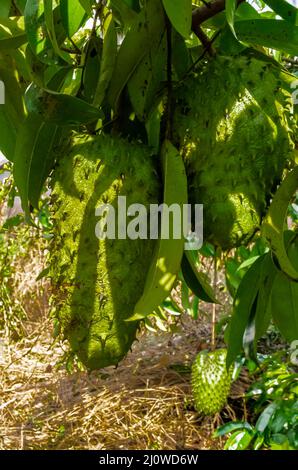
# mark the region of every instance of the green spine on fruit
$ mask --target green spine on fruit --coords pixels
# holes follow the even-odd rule
[[[115,208],[116,218],[116,235],[118,226],[117,218],[118,214],[117,204],[118,196],[126,196],[127,209],[133,203],[143,204],[148,208],[150,203],[158,203],[160,187],[155,170],[155,159],[148,148],[136,143],[130,143],[122,139],[108,136],[91,137],[78,135],[73,139],[71,150],[58,160],[58,165],[53,176],[52,207],[54,234],[50,251],[51,278],[53,279],[53,298],[57,318],[64,337],[68,339],[72,349],[89,369],[96,369],[117,364],[127,353],[136,337],[139,322],[125,322],[133,313],[135,304],[142,294],[147,272],[154,248],[154,241],[147,239],[98,239],[95,232],[96,225],[101,219],[95,215],[95,210],[103,204],[110,204]]]
[[[192,74],[176,92],[176,111],[174,117],[175,138],[186,160],[189,183],[190,202],[204,204],[204,238],[226,250],[247,243],[258,229],[270,199],[281,179],[283,171],[294,147],[293,143],[295,126],[292,114],[292,102],[288,79],[284,72],[273,64],[255,57],[242,55],[234,57],[225,57],[217,56],[199,71]]]
[[[228,372],[226,365],[227,349],[220,349],[210,352],[205,350],[200,352],[197,356],[192,366],[192,390],[195,408],[197,412],[205,416],[213,415],[220,412],[225,405],[230,392],[232,380],[232,366]]]

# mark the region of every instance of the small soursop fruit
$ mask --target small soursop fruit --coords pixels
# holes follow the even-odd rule
[[[294,121],[291,112],[292,108],[291,93],[287,75],[272,63],[249,56],[242,55],[234,57],[217,57],[211,61],[196,74],[190,76],[176,94],[176,111],[174,117],[174,126],[177,143],[180,147],[185,158],[188,173],[190,200],[191,204],[200,203],[204,204],[204,238],[226,250],[248,242],[258,229],[271,197],[280,181],[287,161],[294,147],[293,142]]]
[[[197,356],[192,366],[192,390],[195,408],[198,413],[206,416],[215,414],[221,411],[227,401],[231,386],[232,380],[232,367],[227,371],[226,365],[227,349],[219,349],[209,353],[207,350],[201,351]]]
[[[51,276],[53,280],[53,298],[56,314],[64,337],[68,339],[72,349],[89,369],[96,369],[117,364],[126,355],[135,339],[138,326],[138,322],[125,322],[127,318],[133,314],[135,304],[143,292],[147,272],[154,247],[154,241],[143,239],[114,239],[99,240],[95,233],[96,224],[101,220],[94,212],[103,204],[110,204],[115,208],[116,218],[116,234],[118,226],[118,211],[117,200],[118,196],[126,196],[127,208],[134,203],[143,204],[148,208],[150,203],[158,203],[160,186],[155,169],[155,160],[149,149],[139,144],[131,143],[121,139],[107,136],[89,137],[76,135],[70,151],[58,160],[58,166],[53,176],[52,208],[54,227],[54,234],[50,251]]]

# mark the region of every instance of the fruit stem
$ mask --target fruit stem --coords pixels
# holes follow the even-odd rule
[[[211,348],[212,352],[215,349],[216,343],[216,303],[212,303],[212,310],[211,329]],[[217,282],[217,257],[215,254],[214,261],[214,268],[213,283],[213,287],[214,293],[216,296]]]

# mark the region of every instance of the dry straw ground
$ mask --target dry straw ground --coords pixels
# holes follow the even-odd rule
[[[212,430],[219,421],[243,412],[241,398],[246,383],[235,386],[231,402],[220,418],[202,419],[198,417],[192,406],[189,374],[178,373],[172,366],[176,364],[189,364],[200,347],[204,347],[210,329],[206,321],[193,321],[186,315],[182,318],[179,329],[174,335],[164,332],[143,332],[130,353],[117,369],[111,368],[89,374],[78,369],[69,374],[59,362],[63,356],[65,346],[53,342],[51,320],[48,314],[48,295],[49,287],[46,281],[36,283],[36,278],[44,266],[44,243],[35,241],[25,256],[13,258],[15,273],[11,282],[13,297],[9,312],[12,316],[17,305],[21,306],[25,315],[22,324],[23,337],[15,339],[5,328],[0,333],[0,449],[179,449],[213,449],[222,447],[222,441],[212,439]],[[4,308],[0,306],[0,315]]]

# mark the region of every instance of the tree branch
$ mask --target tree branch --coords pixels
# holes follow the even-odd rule
[[[195,34],[199,26],[205,21],[209,19],[225,9],[226,0],[213,0],[201,7],[199,7],[193,11],[192,18],[192,29]],[[237,0],[238,5],[244,2],[246,0]]]

